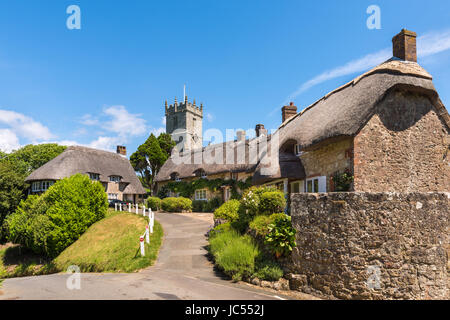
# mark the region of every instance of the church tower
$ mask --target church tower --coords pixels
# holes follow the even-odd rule
[[[189,149],[195,149],[203,147],[202,133],[203,105],[197,106],[194,98],[193,103],[188,102],[188,98],[185,94],[183,102],[178,103],[176,97],[173,105],[168,106],[167,100],[165,103],[166,129],[166,133],[171,134],[173,140],[177,143],[176,147],[179,152],[182,152]]]

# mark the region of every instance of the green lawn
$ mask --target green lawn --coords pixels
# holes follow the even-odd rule
[[[162,226],[155,220],[154,232],[150,237],[150,244],[145,244],[145,257],[140,256],[139,236],[144,234],[148,219],[140,215],[122,212],[116,212],[110,209],[106,217],[91,226],[77,241],[67,248],[56,258],[52,261],[46,261],[39,257],[16,246],[0,250],[0,278],[63,272],[71,265],[76,265],[84,272],[132,272],[154,264],[157,258],[163,235]]]

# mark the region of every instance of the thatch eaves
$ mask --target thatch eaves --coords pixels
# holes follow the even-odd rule
[[[30,174],[26,179],[27,182],[42,180],[59,180],[73,175],[78,173],[85,174],[94,173],[99,174],[101,182],[108,183],[110,176],[121,176],[121,182],[128,184],[124,190],[123,194],[145,194],[146,192],[138,178],[128,159],[119,154],[101,150],[79,146],[69,146],[65,151]]]

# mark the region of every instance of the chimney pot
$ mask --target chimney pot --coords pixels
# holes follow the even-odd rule
[[[297,113],[297,108],[294,104],[293,102],[290,102],[289,106],[283,106],[282,109],[282,123],[283,123],[290,118],[296,115]]]
[[[116,152],[121,155],[126,156],[127,152],[126,151],[126,147],[124,146],[117,146]]]
[[[404,29],[400,33],[393,37],[392,41],[393,43],[393,56],[402,60],[407,61],[417,62],[417,48],[416,43],[417,33]]]
[[[263,124],[257,124],[255,128],[256,136],[258,137],[262,135],[266,135],[267,137],[267,128],[266,130]]]

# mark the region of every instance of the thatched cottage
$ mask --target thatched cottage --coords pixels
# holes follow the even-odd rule
[[[116,199],[136,203],[141,202],[146,192],[141,183],[136,175],[134,170],[126,156],[126,148],[122,146],[117,146],[117,153],[79,146],[69,146],[65,151],[30,174],[25,180],[31,184],[30,193],[38,193],[45,192],[56,181],[73,175],[79,173],[88,175],[92,181],[100,181],[103,185],[108,196],[108,200]]]
[[[211,153],[212,149],[226,150],[226,143],[188,152],[186,156],[192,155],[192,160],[181,163],[173,161],[178,154],[173,155],[161,169],[156,179],[159,188],[171,180],[206,178],[220,176],[238,179],[252,175],[253,184],[274,184],[287,193],[310,192],[331,192],[340,190],[342,177],[351,178],[348,191],[380,192],[385,191],[410,192],[450,191],[450,117],[433,84],[431,75],[417,63],[416,34],[403,29],[393,40],[393,58],[379,65],[326,95],[299,113],[293,103],[282,108],[283,122],[276,132],[262,141],[266,134],[259,134],[253,139],[239,138],[230,144],[258,145],[258,158],[256,162],[251,157],[252,152],[245,151],[245,160],[239,165],[193,162],[193,155]],[[267,149],[260,146],[267,141]],[[227,154],[234,154],[233,147]],[[224,150],[224,157],[229,157]]]

